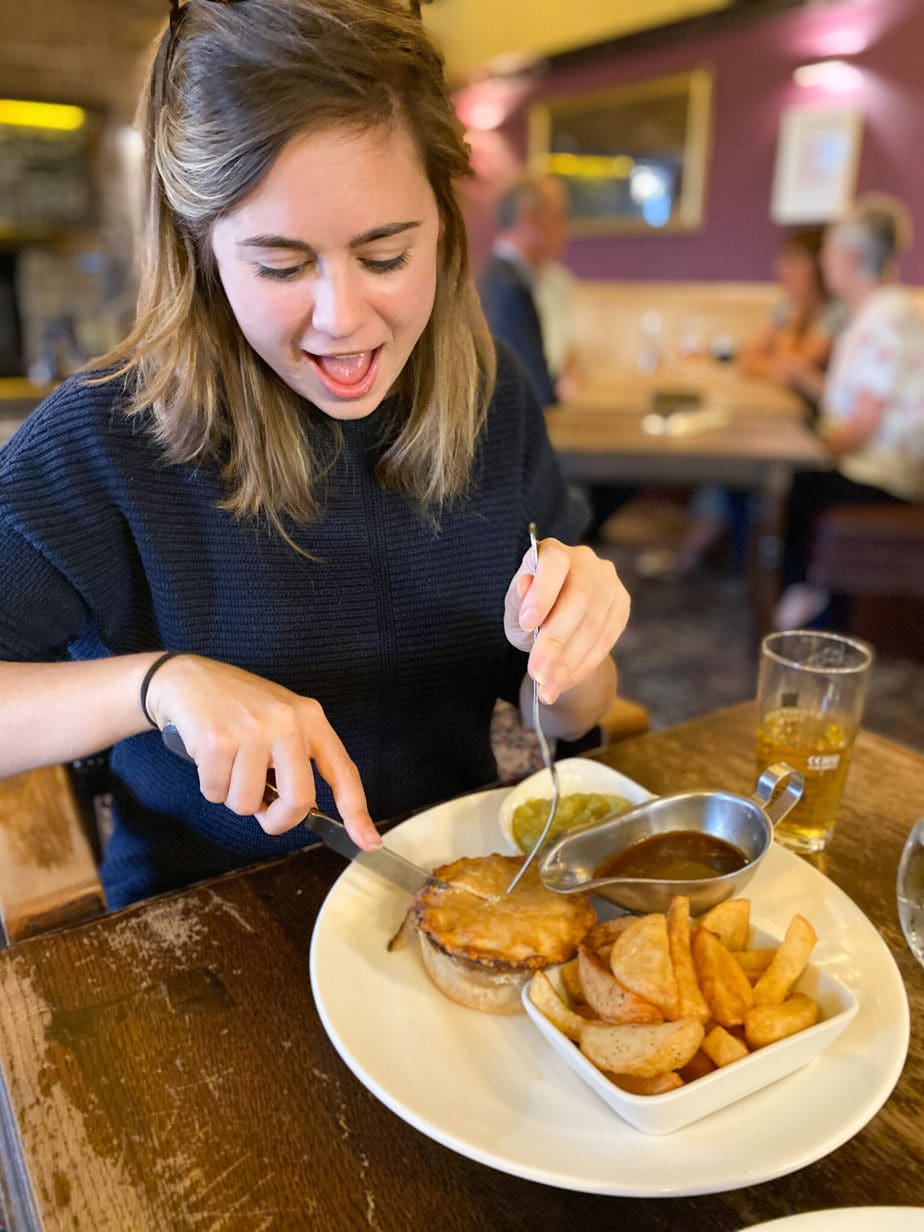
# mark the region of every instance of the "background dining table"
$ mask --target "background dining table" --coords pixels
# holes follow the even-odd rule
[[[818,863],[877,927],[901,969],[913,1015],[910,1051],[898,1084],[880,1111],[851,1140],[807,1167],[756,1186],[691,1197],[630,1199],[554,1188],[487,1167],[440,1145],[390,1112],[346,1069],[319,1020],[308,975],[308,953],[315,917],[344,863],[329,851],[314,849],[236,873],[77,927],[15,944],[0,954],[0,1158],[9,1232],[300,1232],[304,1229],[410,1232],[437,1227],[449,1232],[624,1228],[633,1232],[731,1232],[771,1218],[813,1209],[874,1204],[924,1206],[924,975],[905,946],[896,914],[894,877],[903,841],[924,801],[924,761],[908,748],[868,733],[860,733],[834,840]],[[745,704],[670,729],[620,741],[594,755],[656,792],[706,786],[751,791],[753,710]],[[414,1021],[408,1016],[407,1048],[415,1048]]]
[[[705,362],[699,366],[649,375],[602,373],[587,382],[573,399],[547,410],[547,429],[567,480],[580,484],[719,486],[755,493],[757,509],[751,531],[749,578],[757,634],[766,632],[779,590],[779,563],[785,528],[786,504],[794,472],[821,470],[830,467],[830,455],[807,422],[809,408],[793,393],[768,382],[741,376],[734,367]]]

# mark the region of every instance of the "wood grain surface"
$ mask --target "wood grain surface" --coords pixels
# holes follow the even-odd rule
[[[14,942],[64,924],[82,922],[105,913],[106,906],[94,859],[68,775],[62,764],[41,768],[0,781],[0,922],[7,939]]]
[[[794,417],[731,415],[725,424],[675,436],[651,434],[642,427],[645,416],[639,412],[616,413],[601,407],[575,403],[554,407],[545,415],[549,436],[568,479],[589,482],[617,482],[726,483],[736,486],[760,488],[775,471],[812,470],[828,466],[828,456],[818,437]]]
[[[788,1177],[729,1193],[685,1199],[623,1199],[562,1191],[502,1174],[457,1155],[405,1124],[374,1099],[340,1061],[317,1018],[306,968],[314,917],[343,862],[319,849],[245,871],[77,928],[19,943],[0,955],[0,1050],[5,1100],[0,1147],[12,1231],[52,1232],[287,1232],[370,1229],[375,1232],[620,1229],[629,1232],[730,1232],[773,1217],[821,1207],[874,1204],[924,1205],[924,976],[905,947],[895,912],[894,873],[905,833],[924,808],[924,762],[908,749],[866,734],[858,742],[838,830],[821,864],[877,925],[901,967],[912,1008],[912,1045],[905,1071],[889,1101],[865,1129],[830,1156]],[[656,791],[700,785],[752,791],[751,709],[738,707],[712,717],[611,745],[600,757]]]
[[[587,372],[569,405],[598,408],[613,412],[643,412],[653,409],[659,399],[697,398],[701,405],[726,409],[736,417],[788,418],[804,421],[807,414],[806,403],[795,393],[770,381],[743,376],[736,366],[702,360],[692,362],[663,365],[653,374],[643,374],[634,370],[608,370],[595,367]]]

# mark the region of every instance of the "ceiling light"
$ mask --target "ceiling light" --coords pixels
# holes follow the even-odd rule
[[[859,69],[841,59],[830,59],[800,66],[793,71],[793,79],[797,85],[807,88],[820,88],[832,91],[844,91],[854,89],[860,84],[861,76]]]

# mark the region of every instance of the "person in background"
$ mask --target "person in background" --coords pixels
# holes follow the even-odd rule
[[[302,847],[312,840],[299,823],[313,804],[339,813],[354,840],[369,849],[380,841],[371,822],[476,788],[497,776],[488,728],[497,697],[519,702],[528,723],[535,678],[549,736],[575,736],[593,726],[612,700],[616,673],[610,651],[627,621],[629,600],[612,565],[574,542],[567,495],[534,394],[510,354],[490,339],[468,271],[465,232],[453,182],[469,172],[467,151],[434,47],[401,0],[178,0],[155,50],[140,109],[146,179],[143,271],[137,319],[128,338],[87,374],[72,376],[40,406],[0,454],[0,570],[5,581],[0,629],[0,777],[110,748],[114,827],[100,872],[111,908]],[[174,725],[194,765],[168,752],[160,735]],[[536,573],[530,568],[529,521],[542,533]],[[270,770],[279,796],[263,803]]]
[[[775,273],[783,295],[766,327],[743,347],[737,364],[744,375],[766,380],[794,389],[814,404],[819,399],[836,334],[843,325],[845,314],[843,305],[828,293],[821,264],[823,227],[793,232],[783,240],[775,262]]]
[[[568,199],[561,181],[551,176],[526,176],[514,182],[500,197],[497,208],[498,233],[490,259],[478,280],[478,291],[491,334],[506,343],[522,362],[541,406],[546,408],[574,394],[578,381],[574,356],[573,293],[573,278],[555,259],[563,249],[567,237]],[[613,496],[610,489],[595,484],[588,492],[572,485],[568,491],[575,525],[583,528],[584,538],[592,542],[598,527],[625,497],[622,488]],[[567,300],[550,303],[557,290],[566,292]]]
[[[563,402],[575,396],[581,384],[576,344],[576,282],[574,274],[553,255],[536,270],[533,286],[534,299],[540,321],[544,352],[550,374],[555,386],[557,400]],[[569,216],[569,204],[567,190],[561,180],[553,176],[546,176],[542,182],[544,193],[552,198],[558,217],[564,219],[566,224]],[[565,243],[566,227],[560,229],[560,244]]]
[[[811,408],[817,405],[835,337],[844,320],[844,307],[829,296],[821,267],[822,227],[789,233],[780,246],[773,268],[783,295],[765,328],[743,346],[737,365],[744,376],[775,382],[801,394]],[[733,562],[738,570],[744,569],[749,536],[751,511],[748,494],[708,485],[695,491],[688,507],[689,525],[678,547],[673,553],[652,553],[648,575],[659,572],[673,578],[687,577],[699,567],[707,552],[726,534],[730,537]]]
[[[789,504],[783,564],[784,591],[773,617],[776,629],[795,628],[822,618],[830,597],[808,577],[814,523],[823,510],[838,504],[913,502],[924,500],[924,324],[907,293],[897,284],[899,259],[911,242],[911,221],[906,207],[892,198],[876,195],[863,198],[826,233],[822,256],[827,285],[847,306],[848,321],[838,338],[824,384],[818,430],[831,453],[834,470],[796,474]]]
[[[566,238],[567,216],[566,200],[559,184],[549,177],[526,176],[516,181],[501,195],[496,212],[498,232],[489,261],[478,279],[478,291],[490,331],[509,346],[523,363],[540,404],[545,408],[560,399],[549,366],[540,318],[535,296],[537,279],[543,267],[560,253]]]

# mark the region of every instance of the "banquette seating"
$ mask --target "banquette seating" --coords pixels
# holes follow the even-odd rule
[[[850,597],[849,629],[870,641],[879,651],[924,661],[924,506],[909,507],[887,504],[833,507],[819,518],[813,547],[811,577],[833,593]]]

